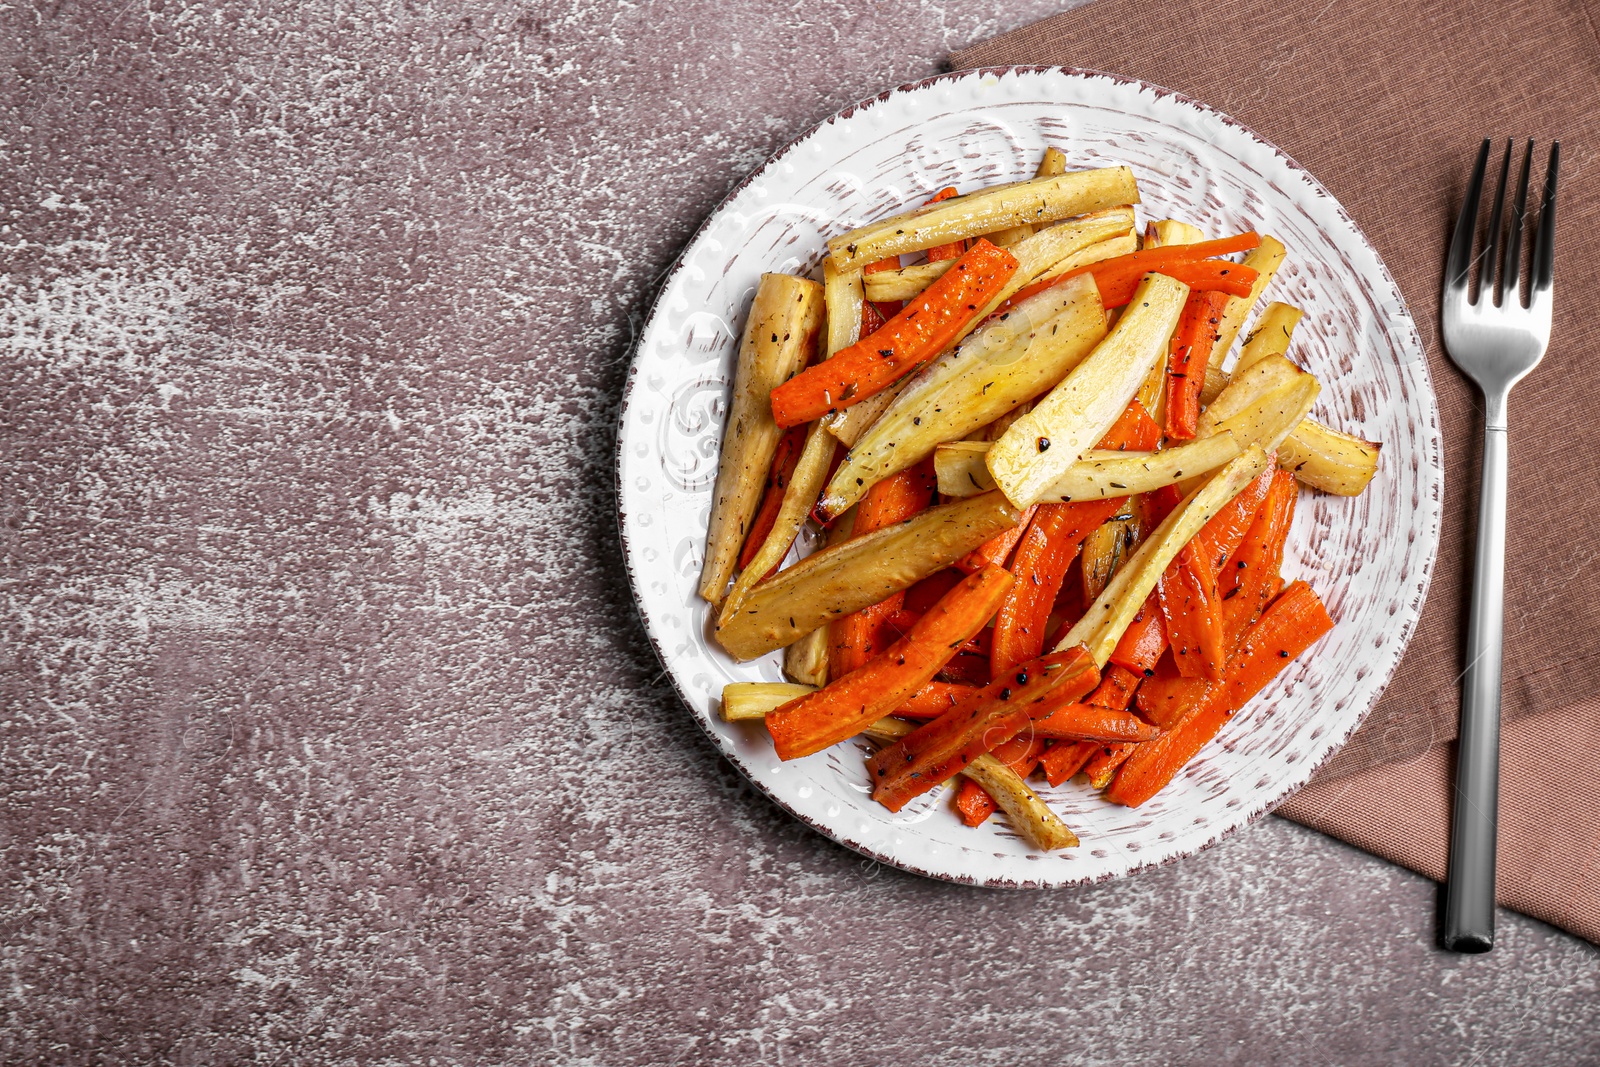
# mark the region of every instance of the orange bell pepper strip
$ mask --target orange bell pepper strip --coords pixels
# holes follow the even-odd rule
[[[905,520],[927,508],[937,495],[937,484],[932,462],[928,460],[875,484],[858,505],[852,536],[861,536]],[[830,623],[829,676],[838,679],[861,667],[890,643],[883,632],[886,619],[900,609],[904,600],[904,592],[899,592],[874,605]]]
[[[1157,664],[1168,647],[1164,616],[1161,610],[1158,592],[1152,591],[1109,657],[1111,664],[1147,677],[1152,675]]]
[[[1208,685],[1204,695],[1194,701],[1182,720],[1160,738],[1138,747],[1127,760],[1104,795],[1107,800],[1128,806],[1138,806],[1160,791],[1214,737],[1224,724],[1289,663],[1334,626],[1319,598],[1305,582],[1299,580],[1288,587],[1247,630],[1236,654],[1230,659],[1224,681]]]
[[[748,566],[765,542],[774,525],[782,504],[784,494],[804,446],[807,432],[805,427],[796,426],[786,432],[780,440],[768,477],[762,503],[753,519],[737,565],[742,570]],[[776,564],[763,580],[778,569]]]
[[[823,688],[786,703],[767,716],[766,724],[780,758],[787,760],[809,755],[858,734],[865,726],[893,712],[932,679],[954,654],[955,648],[982,629],[996,611],[1013,581],[1011,575],[1001,568],[991,568],[965,579],[918,621],[912,632],[861,668]]]
[[[1157,585],[1170,649],[1179,673],[1187,678],[1205,677],[1215,679],[1221,678],[1226,665],[1221,602],[1215,569],[1200,557],[1191,540],[1169,564]]]
[[[1040,764],[1050,785],[1058,786],[1078,773],[1095,753],[1102,750],[1102,746],[1095,742],[1058,741],[1050,746],[1040,757]]]
[[[1189,294],[1170,345],[1167,374],[1166,437],[1176,440],[1194,439],[1206,372],[1219,334],[1219,327],[1229,295],[1216,290],[1196,291]]]
[[[1229,237],[1187,245],[1174,245],[1142,250],[1079,267],[1055,277],[1022,288],[1007,301],[1007,306],[1018,304],[1036,294],[1084,273],[1093,273],[1103,292],[1102,277],[1109,280],[1133,277],[1136,281],[1148,272],[1170,273],[1185,264],[1253,249],[1261,243],[1259,234],[1247,232]],[[1250,284],[1254,282],[1255,271],[1245,268],[1252,276]]]
[[[1014,255],[981,238],[949,270],[909,303],[879,330],[794,376],[771,392],[772,415],[779,426],[785,428],[816,419],[830,411],[850,407],[877,393],[941,353],[997,294],[1019,267]]]
[[[1100,675],[1095,662],[1082,645],[1071,649],[1042,657],[996,679],[986,690],[986,701],[975,709],[950,711],[868,758],[867,764],[874,798],[894,811],[959,772],[966,764],[1020,733],[1037,714],[1041,716],[1061,701],[1076,699],[1093,689]]]
[[[1236,644],[1245,630],[1278,592],[1282,585],[1279,570],[1299,491],[1292,474],[1279,470],[1274,472],[1266,498],[1257,512],[1254,522],[1230,563],[1224,566],[1219,584],[1223,589],[1223,616],[1225,640]]]
[[[1126,497],[1080,503],[1040,505],[1018,547],[1012,569],[1018,579],[996,619],[991,649],[994,670],[1002,672],[1038,656],[1043,650],[1046,624],[1070,565],[1076,557],[1084,539],[1124,505]]]

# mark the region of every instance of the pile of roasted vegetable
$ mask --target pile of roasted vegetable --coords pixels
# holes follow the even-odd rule
[[[999,806],[1034,846],[1051,850],[1078,841],[1025,782],[1037,772],[1055,786],[1080,774],[1110,802],[1138,806],[1167,784],[1257,691],[1333,626],[1315,592],[1278,574],[1299,486],[1354,496],[1373,478],[1380,448],[1309,419],[1320,383],[1284,355],[1302,312],[1281,302],[1264,307],[1230,371],[1221,365],[1286,254],[1281,242],[1251,232],[1209,240],[1192,224],[1166,219],[1136,231],[1137,183],[1125,166],[1066,172],[1062,153],[1050,149],[1035,179],[959,195],[949,188],[922,207],[830,239],[820,279],[764,274],[742,335],[715,490],[699,594],[717,607],[716,640],[739,661],[782,650],[789,683],[733,683],[722,694],[725,720],[763,720],[782,759],[801,758],[863,733],[883,745],[867,762],[874,798],[894,811],[952,778],[960,817],[977,826]],[[782,568],[807,522],[823,527],[826,547]]]

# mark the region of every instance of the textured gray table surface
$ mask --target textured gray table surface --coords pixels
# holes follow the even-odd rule
[[[0,849],[0,1059],[7,1063],[1159,1063],[1407,1064],[1599,1063],[1600,953],[1515,915],[1489,958],[1452,958],[1433,949],[1433,885],[1283,821],[1269,820],[1198,857],[1115,885],[1046,894],[990,892],[930,883],[864,862],[787,820],[713,755],[658,674],[624,588],[612,517],[611,430],[631,336],[673,254],[734,182],[775,148],[842,104],[932,71],[947,49],[1051,11],[1038,0],[1006,7],[828,0],[804,4],[512,2],[64,3],[6,7],[0,98],[0,406]]]

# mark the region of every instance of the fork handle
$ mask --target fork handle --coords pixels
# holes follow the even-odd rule
[[[1504,572],[1508,469],[1508,446],[1504,396],[1489,398],[1484,440],[1475,562],[1467,636],[1466,656],[1447,881],[1444,946],[1458,952],[1487,952],[1493,947],[1495,919],[1496,844],[1498,811]]]

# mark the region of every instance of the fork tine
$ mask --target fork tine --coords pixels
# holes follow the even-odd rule
[[[1465,289],[1468,283],[1472,247],[1479,201],[1491,141],[1484,139],[1466,193],[1457,222],[1447,262],[1446,288],[1450,290]]]
[[[1548,295],[1552,288],[1557,184],[1560,154],[1560,142],[1555,140],[1552,144],[1538,229],[1532,249],[1530,296]]]
[[[1510,226],[1510,230],[1505,260],[1503,288],[1505,302],[1514,301],[1521,306],[1520,279],[1521,241],[1527,215],[1527,195],[1534,141],[1529,138],[1524,156]]]
[[[1496,305],[1498,293],[1495,283],[1498,253],[1504,218],[1504,200],[1511,161],[1512,141],[1508,139],[1496,190],[1489,225],[1481,258],[1482,266],[1479,273],[1478,298],[1480,303],[1486,299],[1490,305]]]

